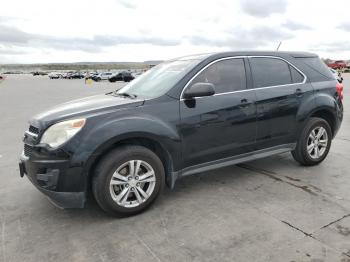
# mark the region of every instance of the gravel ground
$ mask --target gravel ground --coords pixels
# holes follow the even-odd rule
[[[124,83],[96,83],[86,86],[83,80],[50,80],[46,77],[23,76],[10,76],[0,83],[0,110],[2,114],[0,124],[0,261],[182,261],[350,261],[350,172],[347,164],[350,159],[350,118],[346,111],[341,131],[333,141],[330,153],[322,165],[306,168],[298,165],[288,153],[185,178],[179,181],[173,191],[167,190],[147,212],[130,218],[118,219],[107,217],[91,198],[85,209],[63,210],[56,208],[25,178],[20,178],[17,163],[23,146],[21,140],[24,131],[28,128],[27,121],[31,116],[59,103],[86,96],[107,92],[121,87]],[[345,111],[350,105],[350,74],[344,74],[345,99]]]

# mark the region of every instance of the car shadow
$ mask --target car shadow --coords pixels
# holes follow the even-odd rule
[[[261,176],[260,172],[255,172],[242,167],[239,165],[235,165],[222,168],[185,177],[183,177],[177,181],[174,189],[172,190],[165,186],[162,193],[154,204],[145,212],[149,212],[155,209],[160,209],[159,212],[166,207],[167,203],[170,202],[188,201],[193,196],[197,195],[206,188],[211,187],[218,187],[222,186],[235,188],[239,185],[247,185],[250,180],[257,176]],[[89,218],[108,221],[116,219],[116,218],[105,213],[99,206],[91,194],[89,195],[84,209],[65,209],[61,211],[73,219]],[[296,168],[301,168],[289,155],[283,154],[282,155],[272,156],[264,159],[248,162],[245,164],[253,167],[262,161],[266,162],[265,169],[272,170],[278,169],[280,165],[287,164]],[[132,219],[129,217],[116,217],[119,219]],[[278,172],[273,174],[278,177]],[[265,171],[269,173],[273,171]]]

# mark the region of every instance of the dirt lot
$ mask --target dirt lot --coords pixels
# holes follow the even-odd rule
[[[350,167],[350,117],[347,113],[350,103],[350,74],[346,74],[344,82],[345,96],[345,116],[342,127],[332,146],[329,156],[320,166],[306,168],[299,166],[289,154],[285,154],[193,176],[183,179],[177,183],[174,191],[166,190],[157,202],[147,212],[134,217],[119,219],[108,217],[101,211],[93,200],[89,200],[87,208],[79,210],[62,210],[55,207],[25,178],[20,178],[17,163],[23,146],[21,140],[24,131],[28,128],[27,121],[31,116],[56,104],[80,97],[102,93],[120,87],[124,83],[96,83],[86,86],[83,80],[50,80],[46,77],[10,76],[0,84],[0,133],[0,261],[210,261],[350,261]]]

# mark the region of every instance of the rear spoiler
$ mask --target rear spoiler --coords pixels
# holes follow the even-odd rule
[[[294,53],[290,54],[292,57],[297,58],[314,58],[319,56],[317,54],[309,53],[297,53],[293,54]]]

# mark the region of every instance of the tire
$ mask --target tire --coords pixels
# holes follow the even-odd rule
[[[327,156],[331,146],[332,138],[332,131],[330,126],[326,120],[319,118],[314,117],[309,120],[304,127],[297,142],[296,148],[292,151],[292,155],[294,159],[302,165],[307,166],[311,166],[316,165],[322,162]],[[322,136],[318,138],[316,142],[313,139],[318,137],[322,132]],[[310,134],[314,131],[313,136]]]
[[[109,153],[100,161],[95,170],[92,183],[93,194],[97,202],[102,209],[109,214],[115,216],[129,216],[137,214],[147,209],[155,200],[164,187],[165,176],[164,167],[158,156],[150,150],[141,146],[130,145],[121,147],[113,150]],[[135,166],[133,170],[136,170],[139,163],[138,173],[136,174],[130,170],[131,166]],[[152,174],[152,170],[154,175],[143,179],[141,177],[146,174]],[[147,194],[145,197],[141,190]],[[112,180],[114,185],[111,186]],[[149,180],[149,182],[141,182]]]

